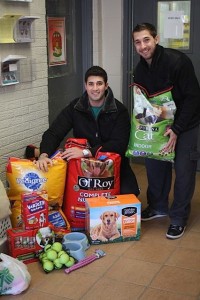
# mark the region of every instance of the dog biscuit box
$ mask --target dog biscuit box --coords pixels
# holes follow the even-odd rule
[[[48,195],[46,191],[35,191],[37,192],[26,193],[22,193],[21,198],[22,196],[22,217],[25,229],[32,229],[44,227],[48,226]]]
[[[103,196],[91,198],[86,198],[86,232],[88,236],[90,243],[95,245],[105,243],[126,242],[124,241],[138,240],[140,239],[141,229],[141,203],[138,199],[134,194],[127,194],[123,195],[118,195],[110,197],[103,197]]]

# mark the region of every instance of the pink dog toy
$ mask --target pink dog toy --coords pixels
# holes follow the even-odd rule
[[[83,259],[82,260],[71,267],[65,269],[65,273],[67,273],[67,274],[75,270],[85,266],[89,264],[97,259],[98,259],[106,255],[104,251],[99,249],[97,249],[96,251],[95,249],[95,254],[92,255]]]

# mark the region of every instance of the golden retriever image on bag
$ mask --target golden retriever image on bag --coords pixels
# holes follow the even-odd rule
[[[81,161],[81,165],[82,171],[84,176],[91,178],[92,177],[110,177],[114,175],[114,173],[113,160],[111,159],[105,160],[107,161],[102,161],[95,159],[83,159],[82,157]]]
[[[120,237],[120,233],[117,227],[117,219],[119,218],[119,214],[117,212],[113,211],[106,211],[102,213],[100,217],[101,221],[101,224],[98,225],[91,229],[90,235],[93,240],[97,240],[97,239],[103,242],[108,241],[112,241]]]

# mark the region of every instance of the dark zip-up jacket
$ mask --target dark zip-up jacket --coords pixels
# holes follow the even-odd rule
[[[150,68],[144,58],[140,57],[140,61],[136,67],[134,74],[134,82],[145,88],[150,95],[155,94],[172,87],[172,96],[177,108],[174,122],[171,129],[178,135],[182,132],[189,130],[199,125],[200,121],[200,89],[191,60],[183,53],[174,49],[165,48],[157,44]]]
[[[86,91],[81,97],[74,100],[67,106],[64,108],[50,127],[43,135],[40,147],[41,153],[47,153],[49,156],[52,155],[61,142],[69,132],[73,128],[73,136],[76,138],[86,138],[91,146],[90,151],[94,157],[97,151],[101,147],[101,151],[115,152],[124,157],[129,139],[130,129],[130,122],[128,112],[125,106],[113,97],[112,89],[108,88],[105,103],[96,120],[92,112]]]

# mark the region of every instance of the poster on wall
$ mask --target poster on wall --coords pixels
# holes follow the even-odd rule
[[[48,52],[49,66],[63,65],[67,63],[66,56],[66,44],[65,23],[65,18],[61,17],[55,18],[57,17],[50,17],[47,19],[48,27]]]
[[[179,39],[183,39],[183,35],[184,27],[183,20],[184,12],[182,11],[166,11],[164,15],[164,38]]]

